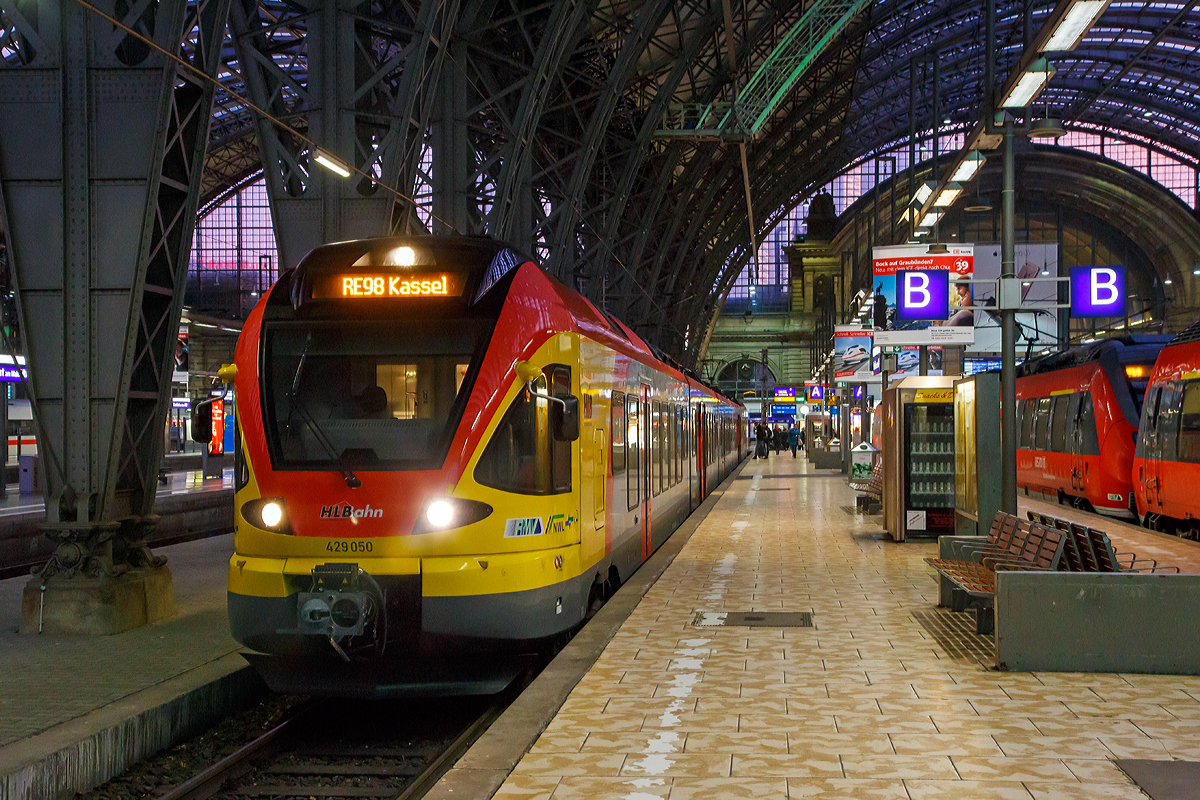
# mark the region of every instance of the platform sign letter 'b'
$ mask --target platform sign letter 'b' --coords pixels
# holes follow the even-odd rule
[[[949,314],[949,272],[945,270],[900,270],[896,272],[897,290],[897,319],[905,321],[930,320],[946,320]]]
[[[1071,316],[1076,317],[1095,317],[1124,316],[1124,268],[1120,264],[1110,266],[1083,266],[1071,268]]]

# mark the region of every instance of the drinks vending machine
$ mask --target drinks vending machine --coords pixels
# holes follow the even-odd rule
[[[889,387],[884,397],[884,508],[885,526],[894,540],[903,541],[909,536],[936,536],[953,534],[955,530],[955,465],[954,378],[919,376],[904,379]]]

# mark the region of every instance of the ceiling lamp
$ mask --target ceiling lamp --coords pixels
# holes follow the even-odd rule
[[[1076,0],[1068,9],[1056,26],[1049,39],[1043,47],[1044,51],[1052,52],[1069,51],[1076,47],[1084,35],[1092,26],[1109,4],[1109,0]]]
[[[949,252],[945,243],[931,243],[927,251],[927,254],[932,255],[945,255]]]
[[[936,187],[936,183],[932,181],[928,181],[921,184],[916,190],[914,194],[914,198],[916,202],[923,206],[933,192]]]
[[[986,158],[976,150],[972,150],[967,154],[951,176],[950,180],[953,182],[964,183],[972,179],[985,162]]]
[[[1056,140],[1067,133],[1060,120],[1052,117],[1046,117],[1041,119],[1036,120],[1031,124],[1028,136],[1035,139],[1052,139]]]
[[[315,150],[314,160],[319,164],[325,167],[341,177],[346,178],[350,177],[351,173],[349,168],[342,162],[330,154],[320,149]]]
[[[962,185],[953,182],[947,184],[938,195],[934,203],[935,206],[945,208],[952,205],[962,192]]]
[[[1055,67],[1044,58],[1038,58],[1022,74],[1000,103],[1001,108],[1024,108],[1029,106],[1042,90],[1056,71]]]

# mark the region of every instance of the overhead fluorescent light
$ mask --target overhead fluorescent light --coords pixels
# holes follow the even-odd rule
[[[1043,48],[1044,51],[1053,52],[1068,51],[1074,49],[1109,4],[1109,0],[1077,0],[1070,7],[1059,22]]]
[[[934,203],[935,206],[944,208],[952,205],[962,192],[962,185],[951,182],[946,185],[938,195]]]
[[[986,158],[977,151],[973,150],[967,154],[951,176],[950,180],[953,182],[964,183],[972,179],[985,162]]]
[[[938,222],[945,212],[936,209],[932,209],[926,213],[918,225],[918,227],[925,228],[930,227]]]
[[[351,173],[348,167],[343,163],[331,155],[320,149],[316,149],[314,157],[315,161],[341,177],[346,178],[350,177]]]
[[[1042,90],[1051,77],[1055,74],[1055,68],[1044,58],[1039,58],[1033,62],[1027,70],[1023,72],[1017,82],[1001,102],[1001,108],[1024,108],[1030,105]]]
[[[936,187],[935,183],[931,181],[928,181],[921,184],[916,190],[914,194],[914,199],[923,206],[933,192]]]

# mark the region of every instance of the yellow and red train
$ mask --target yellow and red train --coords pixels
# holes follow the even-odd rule
[[[577,626],[666,539],[747,454],[744,409],[659,355],[630,329],[505,246],[483,237],[368,239],[321,246],[281,279],[250,314],[225,377],[236,386],[238,432],[235,551],[230,561],[228,604],[232,632],[239,642],[262,653],[304,660],[406,658],[426,649],[472,651],[549,640]]]

